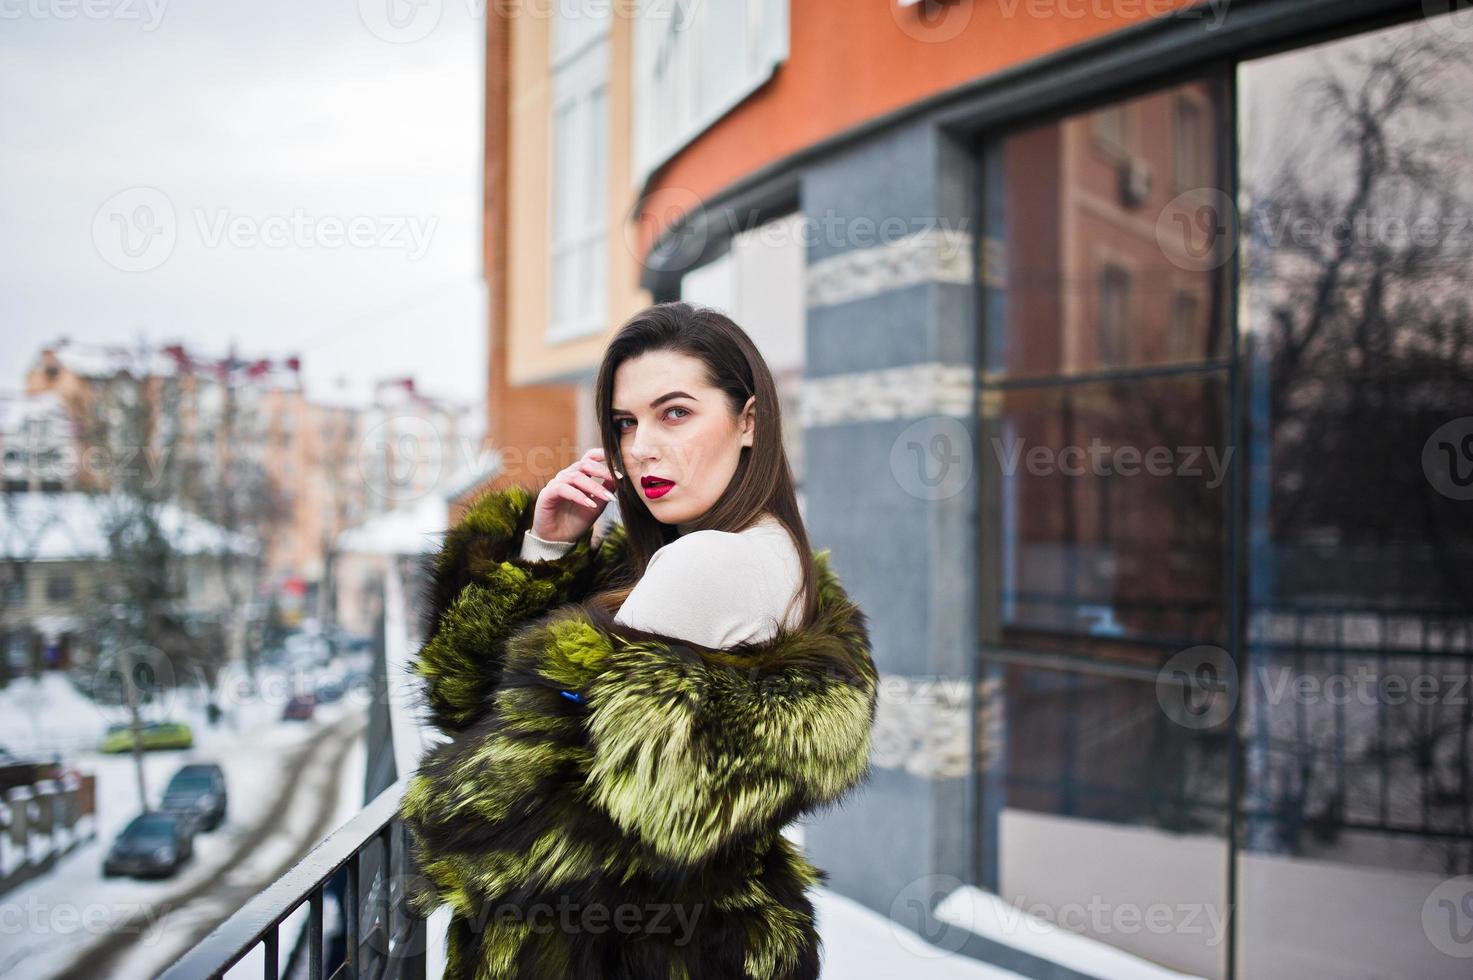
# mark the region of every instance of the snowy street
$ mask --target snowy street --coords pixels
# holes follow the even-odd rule
[[[215,761],[225,770],[229,797],[228,818],[217,830],[196,834],[194,858],[174,877],[159,881],[101,877],[101,860],[116,835],[139,810],[132,754],[106,755],[94,751],[112,717],[101,711],[59,674],[45,674],[38,683],[23,678],[0,690],[0,743],[18,756],[62,751],[65,763],[97,776],[97,836],[62,859],[54,870],[0,897],[0,974],[10,978],[152,976],[283,872],[315,842],[346,819],[361,803],[364,760],[361,736],[367,715],[353,697],[319,707],[311,721],[281,722],[282,698],[265,682],[257,695],[227,696],[226,715],[217,729],[207,725],[203,705],[179,694],[170,716],[191,724],[196,742],[193,749],[144,753],[149,802],[155,806],[170,775],[185,762]]]

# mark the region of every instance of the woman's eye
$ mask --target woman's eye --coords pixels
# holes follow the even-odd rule
[[[628,422],[633,423],[634,419],[627,417],[616,419],[614,424],[617,431],[629,431],[624,423]],[[675,417],[681,419],[694,413],[689,410],[681,407],[676,406],[666,410],[667,418],[671,412],[680,412],[684,414]]]

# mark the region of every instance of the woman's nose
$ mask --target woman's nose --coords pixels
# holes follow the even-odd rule
[[[635,436],[628,454],[643,463],[657,462],[659,457],[658,448],[647,439],[636,432]]]

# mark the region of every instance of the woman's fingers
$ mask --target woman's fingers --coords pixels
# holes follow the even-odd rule
[[[586,460],[577,465],[580,471],[587,474],[595,480],[607,485],[615,482],[613,474],[609,467],[602,463]]]
[[[568,482],[584,491],[592,498],[598,500],[613,500],[614,496],[601,480],[584,472],[577,472],[569,475]]]
[[[561,481],[553,488],[556,498],[567,500],[574,503],[594,508],[598,508],[602,505],[591,498],[569,482]]]
[[[595,446],[588,451],[585,455],[584,460],[593,459],[601,462],[606,460],[606,454],[602,446]],[[608,465],[604,465],[603,469],[607,475],[600,478],[608,479],[616,477],[622,478],[622,474],[612,470]]]

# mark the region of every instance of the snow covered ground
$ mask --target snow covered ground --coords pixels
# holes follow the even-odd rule
[[[827,889],[815,889],[810,893],[816,909],[818,929],[823,943],[823,976],[843,980],[892,980],[896,978],[922,977],[928,980],[1022,980],[1021,975],[944,949],[930,943],[917,933],[854,901]]]
[[[216,761],[225,771],[229,796],[228,820],[217,829],[195,836],[195,859],[171,879],[152,881],[101,877],[101,861],[113,838],[140,809],[132,754],[103,755],[94,751],[109,723],[120,721],[115,709],[98,708],[59,673],[15,681],[0,691],[0,743],[17,755],[61,753],[66,764],[97,775],[97,837],[61,860],[53,871],[0,897],[0,975],[9,978],[53,977],[75,967],[77,958],[119,932],[132,936],[108,976],[152,976],[169,963],[204,924],[235,909],[210,906],[210,897],[182,906],[177,899],[232,865],[225,883],[250,888],[308,842],[300,838],[329,789],[324,780],[342,780],[329,830],[360,805],[363,763],[361,743],[329,774],[315,745],[343,728],[357,729],[362,719],[362,696],[319,707],[311,722],[284,722],[279,719],[291,678],[265,672],[257,691],[227,683],[222,724],[212,729],[205,718],[203,697],[187,691],[174,696],[167,715],[192,725],[195,748],[144,753],[145,782],[150,804],[156,806],[169,776],[186,761]],[[303,784],[292,796],[303,804],[278,813],[276,797],[294,774]],[[263,825],[279,824],[243,861],[236,858],[242,842]]]

